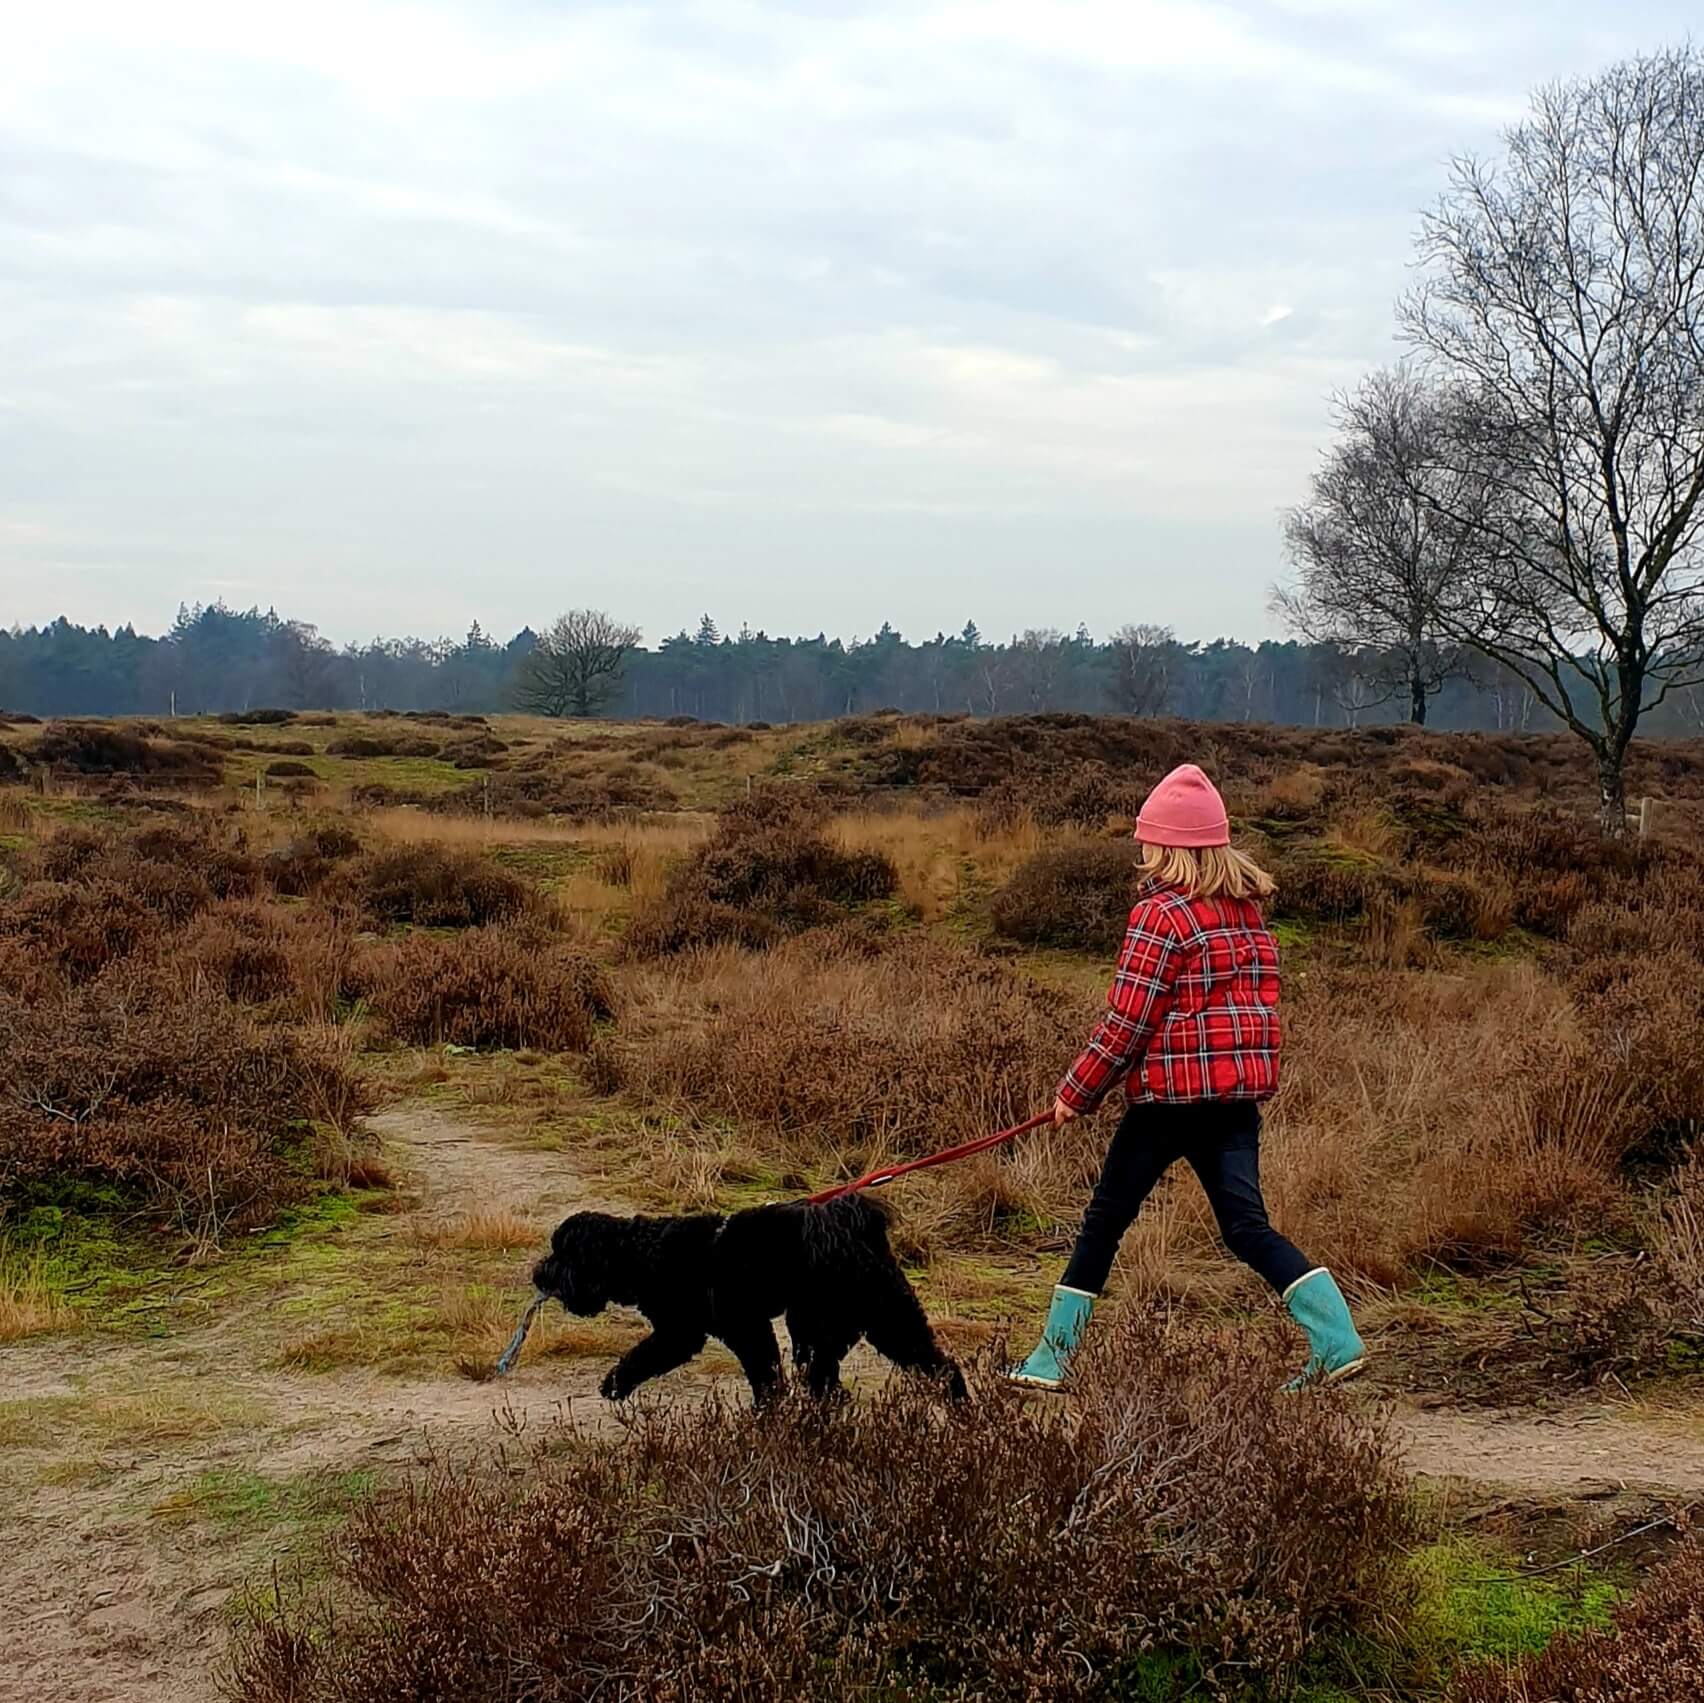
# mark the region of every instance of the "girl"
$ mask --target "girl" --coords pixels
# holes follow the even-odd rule
[[[1280,1039],[1278,949],[1256,902],[1275,891],[1271,878],[1229,843],[1229,820],[1221,797],[1201,769],[1186,764],[1165,777],[1147,798],[1138,820],[1142,881],[1104,1016],[1056,1092],[1055,1127],[1093,1110],[1122,1076],[1129,1104],[1112,1142],[1069,1263],[1057,1287],[1040,1343],[1011,1377],[1022,1384],[1055,1391],[1109,1274],[1120,1240],[1149,1194],[1175,1160],[1186,1159],[1205,1190],[1227,1247],[1278,1291],[1312,1347],[1305,1371],[1287,1389],[1350,1376],[1364,1365],[1365,1352],[1344,1299],[1329,1272],[1311,1263],[1269,1224],[1258,1180],[1259,1105],[1277,1089]]]

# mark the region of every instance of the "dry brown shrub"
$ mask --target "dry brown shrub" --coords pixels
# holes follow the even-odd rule
[[[516,755],[519,741],[506,758],[492,754],[479,760],[491,764],[477,784],[447,792],[413,793],[376,784],[356,788],[357,801],[377,806],[410,804],[436,815],[482,816],[489,810],[493,816],[526,820],[554,817],[583,822],[602,822],[675,807],[677,799],[656,771],[627,762],[607,767],[597,754],[586,751],[589,740],[571,745],[561,741],[544,750]]]
[[[1704,1540],[1691,1537],[1614,1613],[1610,1627],[1561,1632],[1545,1651],[1512,1661],[1471,1664],[1455,1678],[1448,1693],[1448,1703],[1673,1703],[1704,1696]]]
[[[1280,858],[1272,872],[1279,886],[1273,909],[1277,914],[1302,920],[1335,924],[1348,923],[1367,915],[1378,906],[1401,898],[1387,872],[1372,860],[1360,857],[1328,857],[1310,849]]]
[[[214,719],[222,725],[241,726],[272,726],[285,725],[299,720],[296,712],[287,709],[274,707],[262,707],[238,711],[221,712]],[[311,718],[302,717],[303,723]]]
[[[1127,1318],[1081,1357],[1070,1425],[1017,1396],[989,1359],[977,1370],[978,1399],[950,1412],[912,1382],[897,1380],[873,1400],[826,1411],[795,1400],[759,1416],[716,1402],[640,1407],[618,1440],[540,1438],[521,1473],[431,1462],[400,1495],[362,1504],[330,1560],[334,1595],[266,1593],[252,1605],[233,1652],[231,1694],[245,1703],[372,1703],[407,1696],[515,1703],[526,1697],[640,1699],[911,1696],[1085,1698],[1133,1693],[1155,1650],[1197,1664],[1208,1687],[1227,1700],[1281,1695],[1313,1642],[1399,1612],[1406,1596],[1399,1556],[1415,1529],[1400,1468],[1385,1436],[1333,1398],[1292,1404],[1273,1399],[1274,1360],[1246,1342],[1210,1343]]]
[[[358,854],[362,849],[360,839],[343,823],[331,822],[319,824],[266,855],[263,866],[265,878],[277,894],[293,897],[305,897],[317,892],[332,874],[336,865]]]
[[[329,742],[325,748],[327,756],[363,759],[400,758],[431,758],[439,756],[441,743],[421,735],[400,731],[376,729],[343,735]]]
[[[1304,821],[1318,816],[1330,797],[1330,782],[1317,768],[1305,767],[1277,775],[1259,785],[1250,799],[1247,814],[1253,817],[1282,821]]]
[[[216,756],[189,742],[148,739],[134,731],[96,722],[50,722],[30,752],[35,761],[62,773],[95,776],[120,776],[138,783],[189,787],[218,785],[223,772]]]
[[[306,777],[315,778],[315,771],[308,763],[292,759],[281,759],[266,764],[265,773],[267,777],[281,779]]]
[[[422,843],[372,853],[350,869],[349,885],[369,914],[384,922],[436,927],[472,927],[517,919],[534,906],[537,891],[521,877],[474,852]]]
[[[535,926],[490,926],[468,930],[454,939],[418,935],[375,949],[355,972],[357,981],[396,1039],[413,1044],[517,1049],[535,1047],[550,1051],[582,1051],[592,1043],[595,1022],[613,1013],[614,996],[602,966],[568,942]]]
[[[981,811],[991,826],[1005,825],[1026,814],[1038,823],[1098,833],[1105,829],[1110,818],[1133,818],[1145,797],[1143,787],[1129,776],[1121,776],[1097,760],[1064,765],[1058,770],[1022,780],[1005,780],[982,795]]]
[[[214,907],[198,916],[171,945],[166,961],[173,969],[205,982],[240,1004],[284,1002],[296,1016],[329,1021],[348,980],[354,933],[353,920],[331,908],[304,909],[257,901],[236,901]]]
[[[725,944],[760,951],[784,937],[784,930],[774,921],[760,913],[730,905],[713,903],[699,895],[663,893],[634,917],[625,938],[628,955],[642,960],[685,954]]]
[[[211,989],[188,993],[156,972],[122,967],[85,986],[65,989],[52,999],[26,1003],[0,989],[0,1191],[32,1178],[70,1174],[117,1181],[174,1214],[184,1229],[198,1235],[215,1235],[228,1224],[260,1221],[294,1186],[290,1157],[305,1141],[311,1121],[331,1114],[352,1121],[365,1099],[342,1057],[307,1036],[257,1025]]]
[[[1130,841],[1084,840],[1046,848],[1022,864],[993,900],[992,919],[997,933],[1021,942],[1078,948],[1102,954],[1116,953],[1124,937],[1135,896],[1137,849]]]
[[[848,907],[894,895],[899,877],[892,860],[879,850],[838,846],[822,831],[820,804],[797,793],[775,789],[754,794],[723,814],[713,835],[674,867],[662,896],[638,911],[627,936],[629,953],[639,957],[659,957],[727,941],[758,949],[777,936],[834,923],[846,916]]]
[[[156,933],[160,921],[139,899],[124,889],[107,881],[36,881],[0,906],[0,941],[8,942],[13,951],[45,970],[50,967],[72,981],[86,981],[133,953]]]

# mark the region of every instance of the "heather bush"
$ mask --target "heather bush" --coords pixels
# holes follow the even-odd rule
[[[731,945],[759,951],[784,938],[784,931],[775,921],[757,912],[711,901],[698,894],[672,891],[641,910],[631,922],[625,938],[627,953],[640,959],[669,956],[719,945]]]
[[[244,726],[274,726],[287,724],[297,720],[296,712],[282,708],[264,707],[249,710],[222,712],[215,719],[223,725]]]
[[[1024,862],[993,900],[992,919],[997,933],[1024,943],[1080,948],[1102,954],[1116,953],[1123,939],[1135,897],[1137,849],[1130,841],[1077,841],[1049,847]]]
[[[1376,860],[1362,856],[1328,855],[1311,848],[1279,858],[1273,871],[1279,889],[1271,907],[1276,914],[1305,921],[1339,924],[1355,921],[1400,897],[1388,874]]]
[[[294,838],[286,845],[267,854],[263,866],[266,880],[277,894],[293,897],[304,897],[317,892],[334,872],[334,866],[357,855],[361,849],[360,841],[350,829],[339,823],[321,824]]]
[[[21,756],[10,745],[0,740],[0,784],[20,782],[27,778],[28,768]]]
[[[247,852],[240,834],[229,832],[222,824],[195,816],[164,823],[154,821],[132,830],[64,828],[25,854],[25,871],[44,881],[63,883],[94,882],[124,890],[162,917],[179,922],[214,899],[248,896],[259,890],[260,864]]]
[[[144,782],[188,786],[216,786],[223,776],[217,757],[186,741],[150,740],[133,731],[95,722],[62,722],[48,724],[31,752],[36,761],[61,772],[92,776],[120,776]]]
[[[289,1015],[328,1022],[335,1016],[338,999],[349,989],[354,930],[352,918],[334,907],[291,907],[260,901],[231,901],[208,908],[168,943],[163,959],[168,970],[213,987],[238,1004],[281,1005]]]
[[[385,922],[444,927],[469,927],[516,919],[535,902],[535,889],[520,877],[473,852],[421,842],[378,852],[354,865],[348,874],[354,892],[370,915]]]
[[[128,957],[156,933],[160,920],[134,893],[106,880],[50,881],[29,882],[15,896],[0,902],[0,939],[44,969],[50,966],[73,983],[89,980],[114,963]]]
[[[982,817],[991,827],[1009,823],[1024,815],[1041,824],[1099,833],[1112,817],[1133,818],[1140,807],[1145,791],[1134,779],[1117,775],[1102,762],[1085,760],[1021,781],[1013,779],[998,783],[983,793],[979,807]]]
[[[1071,1425],[1025,1401],[984,1364],[975,1402],[944,1412],[933,1393],[897,1380],[873,1400],[826,1411],[797,1401],[760,1416],[719,1403],[641,1406],[616,1441],[540,1439],[521,1474],[431,1462],[398,1495],[365,1502],[329,1556],[333,1592],[254,1602],[232,1653],[230,1695],[244,1703],[371,1703],[403,1697],[453,1697],[474,1703],[540,1700],[887,1696],[1085,1698],[1132,1693],[1156,1653],[1192,1666],[1219,1697],[1251,1700],[1281,1693],[1317,1639],[1371,1624],[1403,1605],[1400,1552],[1415,1530],[1399,1468],[1383,1435],[1333,1398],[1299,1403],[1274,1400],[1275,1361],[1246,1339],[1208,1342],[1129,1316],[1112,1322],[1081,1358]]]
[[[252,896],[260,890],[261,878],[259,862],[248,852],[240,834],[228,834],[213,824],[198,823],[190,827],[163,824],[144,828],[130,837],[129,850],[133,857],[146,862],[172,864],[190,868],[206,883],[215,898],[226,899]]]
[[[1704,1539],[1690,1538],[1614,1613],[1610,1627],[1562,1632],[1545,1651],[1510,1662],[1492,1661],[1470,1665],[1457,1676],[1448,1692],[1448,1703],[1674,1703],[1704,1695]]]
[[[187,989],[155,968],[120,966],[94,981],[30,1001],[0,988],[0,1194],[38,1178],[73,1176],[119,1183],[176,1216],[185,1229],[200,1234],[264,1218],[300,1181],[292,1157],[318,1121],[346,1126],[363,1099],[340,1057],[295,1031],[259,1027],[223,996],[206,987]]]
[[[311,766],[305,762],[289,759],[282,759],[267,764],[265,770],[266,777],[282,779],[291,778],[314,778],[315,772]]]
[[[441,746],[439,742],[421,735],[397,731],[375,730],[370,732],[343,735],[327,743],[325,750],[328,756],[362,759],[397,758],[432,758],[439,755]]]
[[[775,790],[754,794],[723,814],[712,837],[673,870],[662,897],[636,914],[628,936],[629,951],[638,956],[659,956],[720,942],[760,947],[777,937],[844,920],[849,907],[893,896],[899,877],[891,860],[880,852],[839,848],[821,832],[819,804],[794,793]]]
[[[374,950],[356,972],[359,985],[396,1039],[418,1045],[453,1044],[470,1047],[579,1051],[591,1044],[596,1020],[612,1016],[615,999],[603,968],[569,942],[536,927],[507,925],[469,929],[454,939],[416,935]]]
[[[1651,1237],[1656,1261],[1673,1304],[1675,1333],[1704,1354],[1704,1146],[1674,1173],[1672,1190],[1657,1209]]]

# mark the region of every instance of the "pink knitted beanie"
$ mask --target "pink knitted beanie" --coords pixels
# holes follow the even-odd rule
[[[1223,799],[1203,771],[1193,764],[1184,764],[1171,771],[1151,792],[1140,811],[1135,836],[1139,842],[1164,847],[1203,848],[1229,845],[1229,822]]]

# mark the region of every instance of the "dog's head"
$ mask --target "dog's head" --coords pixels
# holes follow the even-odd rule
[[[554,1231],[549,1254],[534,1267],[533,1284],[542,1293],[557,1298],[568,1311],[584,1318],[597,1315],[609,1304],[623,1220],[606,1213],[584,1212],[567,1217]]]

